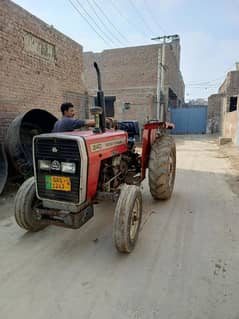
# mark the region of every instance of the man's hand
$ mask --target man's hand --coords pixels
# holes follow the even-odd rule
[[[111,118],[106,118],[106,125],[108,129],[114,128],[114,120]]]
[[[89,120],[85,120],[85,125],[90,127],[94,127],[95,125],[95,120],[93,119],[87,119]]]
[[[109,129],[114,128],[115,126],[115,120],[114,120],[111,118],[108,117],[105,119],[106,123],[106,127]],[[85,125],[87,126],[91,126],[91,127],[95,126],[95,120],[93,119],[88,119],[90,120],[85,120]]]

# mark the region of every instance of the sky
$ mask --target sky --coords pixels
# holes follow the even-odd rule
[[[225,78],[228,71],[235,70],[235,62],[239,61],[239,0],[114,0],[13,0],[17,4],[79,43],[83,46],[84,51],[90,51],[99,52],[106,49],[131,46],[153,44],[152,37],[175,34],[180,35],[181,51],[181,70],[185,85],[185,97],[186,101],[199,98],[206,98],[212,94],[217,93],[219,87]]]

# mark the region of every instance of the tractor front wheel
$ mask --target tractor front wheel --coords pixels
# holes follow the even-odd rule
[[[116,247],[119,252],[126,253],[130,253],[134,248],[137,241],[141,222],[142,216],[142,196],[139,186],[123,184],[121,191],[120,196],[117,203],[114,216],[113,235],[114,242]]]
[[[15,213],[15,218],[17,223],[20,227],[25,229],[29,231],[35,232],[40,230],[46,227],[46,225],[42,224],[37,218],[35,209],[39,201],[36,196],[36,193],[34,177],[31,177],[24,182],[19,189],[16,196],[15,201],[14,209]]]
[[[174,139],[170,136],[161,136],[156,139],[151,148],[149,160],[149,185],[150,191],[154,199],[166,200],[170,198],[173,190],[175,177],[176,167],[176,149]]]

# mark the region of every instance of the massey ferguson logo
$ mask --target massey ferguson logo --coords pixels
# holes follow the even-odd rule
[[[59,162],[55,160],[51,163],[51,169],[54,170],[60,170],[61,168],[60,162]]]
[[[99,151],[104,149],[108,149],[114,147],[119,146],[126,143],[126,138],[124,137],[121,138],[112,140],[98,143],[91,144],[91,152],[94,152]]]
[[[55,147],[52,147],[52,151],[53,153],[57,153],[58,151],[59,150]]]

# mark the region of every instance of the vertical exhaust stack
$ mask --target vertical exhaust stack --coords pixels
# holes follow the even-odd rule
[[[105,132],[106,125],[105,118],[105,102],[104,93],[102,90],[101,76],[99,68],[97,63],[95,62],[94,61],[94,66],[96,70],[97,76],[98,87],[97,96],[97,106],[101,107],[102,108],[102,112],[100,112],[99,117],[99,124],[101,131],[101,132]]]

